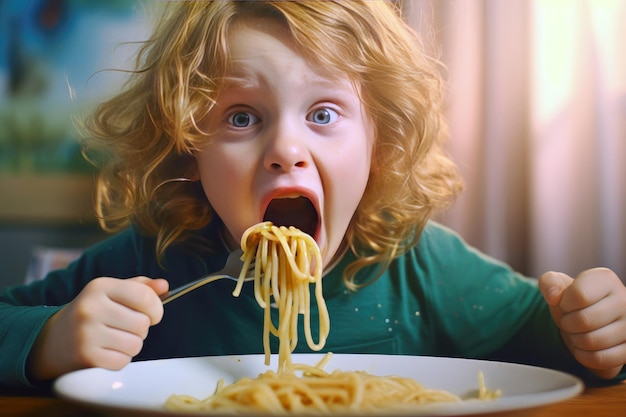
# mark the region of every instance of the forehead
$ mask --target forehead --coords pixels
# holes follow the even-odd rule
[[[320,82],[324,80],[336,83],[347,79],[348,75],[339,69],[321,60],[296,42],[287,25],[278,18],[260,17],[247,17],[235,21],[228,31],[228,69],[226,78],[232,81],[238,78],[247,79],[253,72],[274,71],[274,73],[301,71],[303,78],[310,77],[316,78]]]

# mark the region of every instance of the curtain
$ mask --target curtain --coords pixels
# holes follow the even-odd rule
[[[536,276],[548,270],[558,270],[574,276],[588,268],[604,265],[616,271],[622,280],[626,280],[626,2],[621,0],[457,0],[442,1],[410,0],[404,2],[407,19],[424,37],[433,50],[439,50],[449,88],[448,116],[451,132],[449,152],[459,165],[466,184],[465,190],[453,208],[440,220],[457,231],[471,244],[528,275]]]

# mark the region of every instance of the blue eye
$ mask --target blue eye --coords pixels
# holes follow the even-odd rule
[[[326,125],[335,122],[339,117],[338,113],[331,109],[327,107],[323,107],[313,111],[307,116],[307,120],[317,124]]]
[[[228,117],[228,123],[238,128],[243,128],[248,127],[255,124],[259,122],[259,118],[253,114],[248,112],[235,112]]]

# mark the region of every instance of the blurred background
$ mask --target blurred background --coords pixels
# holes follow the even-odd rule
[[[467,186],[454,208],[440,218],[471,244],[528,275],[537,276],[547,270],[559,270],[573,275],[592,266],[609,266],[626,280],[626,24],[626,1],[619,0],[403,0],[406,18],[445,65],[449,91],[448,116],[451,128],[449,151],[460,167]],[[36,278],[48,268],[60,265],[105,235],[99,231],[92,213],[93,171],[81,159],[72,124],[72,116],[86,111],[120,85],[125,78],[118,72],[98,72],[104,69],[129,67],[137,44],[149,34],[149,24],[142,2],[121,0],[0,0],[0,249],[0,288]]]
[[[73,124],[73,117],[89,111],[96,104],[119,87],[124,80],[124,73],[102,69],[130,69],[137,42],[147,38],[149,25],[143,3],[124,0],[0,0],[0,288],[37,278],[48,269],[63,265],[87,246],[103,238],[104,234],[98,229],[92,209],[94,172],[81,156]]]
[[[624,281],[626,277],[626,23],[626,2],[622,0],[468,0],[433,1],[406,0],[408,19],[441,54],[450,84],[448,117],[451,128],[450,152],[459,164],[466,182],[466,189],[457,204],[444,218],[444,222],[459,232],[472,244],[529,275],[536,276],[548,270],[559,270],[574,276],[585,269],[600,265],[613,268]]]

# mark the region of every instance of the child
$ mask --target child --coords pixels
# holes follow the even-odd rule
[[[324,293],[332,324],[324,351],[456,356],[516,361],[562,369],[582,375],[616,380],[626,378],[626,289],[612,271],[596,269],[582,273],[576,280],[557,273],[546,273],[537,283],[467,246],[457,235],[429,219],[448,206],[461,187],[455,168],[442,149],[446,128],[442,113],[442,86],[436,61],[425,55],[418,39],[400,19],[391,1],[344,1],[297,2],[233,1],[170,2],[151,39],[140,49],[138,65],[124,91],[101,105],[84,128],[87,155],[100,166],[97,208],[103,227],[118,233],[90,249],[67,269],[52,272],[42,282],[6,289],[0,295],[0,384],[16,386],[40,386],[64,373],[87,367],[122,368],[131,361],[186,356],[262,353],[262,313],[248,284],[238,299],[232,296],[233,281],[216,281],[162,307],[159,294],[220,268],[247,228],[264,220],[295,226],[316,238],[324,261]],[[301,334],[296,352],[309,351]]]

